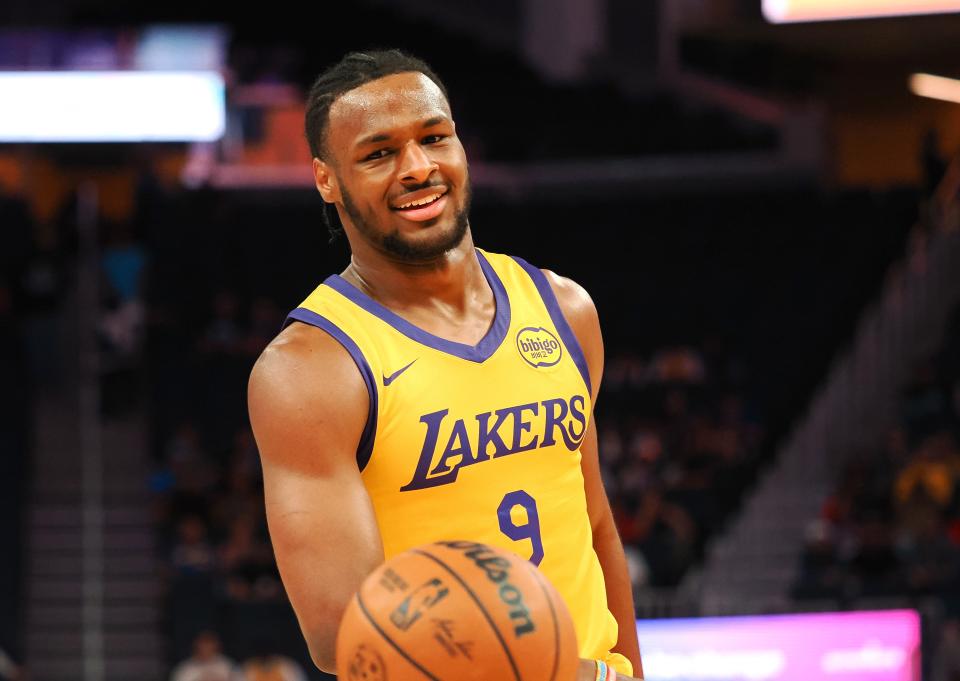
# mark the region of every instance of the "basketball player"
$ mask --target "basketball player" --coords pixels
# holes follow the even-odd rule
[[[603,371],[603,347],[596,309],[587,292],[576,283],[512,257],[475,248],[468,218],[471,194],[468,166],[442,82],[425,63],[396,50],[349,54],[318,78],[308,94],[306,125],[316,187],[326,203],[335,205],[352,253],[347,269],[328,277],[288,316],[285,327],[257,361],[249,382],[249,413],[262,459],[267,517],[280,572],[316,666],[333,673],[335,640],[342,611],[365,577],[386,558],[423,543],[446,539],[470,539],[511,550],[537,565],[564,597],[573,617],[582,659],[579,679],[642,677],[630,582],[623,552],[600,477],[593,410]]]

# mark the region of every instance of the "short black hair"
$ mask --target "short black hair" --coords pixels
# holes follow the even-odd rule
[[[327,144],[327,140],[330,108],[341,95],[367,83],[392,74],[408,72],[421,72],[436,84],[449,102],[448,91],[438,76],[426,62],[395,48],[348,53],[338,62],[321,73],[309,89],[306,100],[305,123],[305,133],[312,156],[331,164],[332,160]],[[323,215],[333,242],[342,231],[339,220],[331,220],[332,208],[324,202]]]

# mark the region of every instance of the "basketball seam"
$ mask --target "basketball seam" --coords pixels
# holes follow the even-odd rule
[[[434,561],[450,573],[461,585],[467,592],[475,602],[486,620],[491,627],[495,635],[500,642],[510,664],[513,670],[517,681],[522,681],[515,662],[511,653],[499,630],[494,623],[492,618],[474,592],[464,580],[449,566],[442,560],[430,553],[419,549],[414,549],[412,552],[428,558]]]
[[[357,601],[361,611],[369,622],[381,635],[398,653],[430,679],[433,681],[441,681],[434,676],[414,660],[390,638],[388,634],[383,630],[370,614],[367,610],[358,591],[356,595]]]
[[[554,625],[554,637],[555,641],[554,650],[554,660],[550,680],[554,681],[558,670],[560,653],[559,624],[551,596],[543,582],[543,579],[535,568],[530,572],[532,572],[545,596],[550,610]]]

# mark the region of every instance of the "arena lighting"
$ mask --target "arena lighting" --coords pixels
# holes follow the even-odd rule
[[[927,74],[919,73],[911,76],[909,80],[909,87],[912,92],[919,96],[951,102],[960,103],[960,80]]]
[[[212,71],[180,72],[85,71],[55,72],[0,71],[0,142],[32,143],[37,142],[137,142],[214,141],[223,135],[225,125],[224,83],[220,74]]]
[[[765,18],[772,23],[786,23],[812,21],[843,20],[863,18],[960,12],[960,0],[763,0],[762,9]]]

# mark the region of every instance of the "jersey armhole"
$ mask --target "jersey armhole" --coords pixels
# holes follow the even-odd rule
[[[580,373],[587,387],[588,395],[592,399],[592,386],[587,363],[581,347],[574,333],[568,323],[561,309],[555,294],[548,280],[541,270],[517,256],[510,256],[531,278],[563,342],[569,350],[572,358]]]
[[[342,345],[347,351],[355,363],[367,388],[369,399],[369,406],[367,420],[359,442],[356,454],[358,468],[362,472],[368,463],[372,452],[376,431],[378,408],[378,393],[375,378],[370,366],[357,344],[339,327],[333,322],[321,315],[305,308],[300,307],[292,311],[287,317],[283,325],[283,329],[295,320],[322,329]]]

